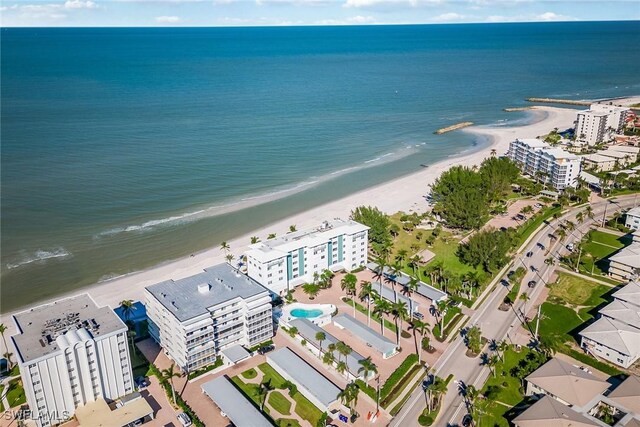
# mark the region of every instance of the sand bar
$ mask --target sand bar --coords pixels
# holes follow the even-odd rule
[[[401,211],[412,211],[423,212],[428,208],[424,197],[429,191],[429,187],[441,173],[454,165],[478,166],[495,148],[497,155],[502,155],[507,151],[510,141],[516,138],[532,138],[546,134],[556,127],[562,129],[570,127],[576,117],[576,109],[546,107],[533,107],[529,114],[533,115],[534,123],[516,127],[498,126],[494,127],[484,126],[468,127],[461,131],[485,137],[490,141],[477,150],[468,150],[459,155],[436,163],[411,174],[361,191],[337,200],[292,216],[263,228],[229,241],[232,253],[237,257],[243,254],[250,242],[250,236],[257,236],[264,240],[269,233],[286,234],[290,225],[295,224],[298,229],[313,227],[326,219],[347,218],[354,208],[361,205],[372,205],[389,214]],[[148,269],[82,288],[66,294],[73,295],[88,291],[99,305],[108,305],[114,308],[124,299],[142,300],[144,287],[169,279],[178,279],[198,273],[204,268],[224,261],[224,253],[216,247],[176,260],[170,261]],[[9,328],[9,335],[14,333],[14,326],[9,317],[11,313],[3,313],[1,321]]]

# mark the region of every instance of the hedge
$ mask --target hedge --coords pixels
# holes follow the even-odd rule
[[[224,363],[223,359],[220,357],[218,357],[215,362],[214,364],[209,365],[205,367],[189,373],[188,375],[188,379],[191,380],[200,376],[223,365]]]
[[[416,364],[418,360],[418,356],[414,353],[408,355],[398,368],[393,372],[381,388],[380,393],[380,397],[383,401],[389,394],[395,387],[397,383],[403,379],[412,366]]]

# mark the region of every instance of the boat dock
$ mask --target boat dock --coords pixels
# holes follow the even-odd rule
[[[470,126],[474,124],[473,122],[462,122],[447,127],[441,128],[435,131],[434,134],[440,135],[445,133],[464,128]]]
[[[546,98],[538,98],[532,97],[525,100],[529,102],[542,103],[552,103],[559,104],[574,105],[585,106],[589,106],[595,101],[585,100],[568,100],[564,99]]]
[[[524,111],[533,110],[534,108],[534,106],[529,106],[525,107],[518,107],[504,108],[503,111],[508,112],[513,112]]]

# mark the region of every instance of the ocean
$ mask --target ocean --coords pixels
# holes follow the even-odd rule
[[[5,312],[90,284],[196,252],[290,215],[362,189],[418,170],[422,166],[474,148],[480,142],[460,131],[436,137],[433,130],[461,121],[497,126],[527,120],[526,113],[504,113],[502,108],[526,106],[525,97],[601,98],[639,94],[640,29],[637,22],[558,23],[327,27],[231,28],[73,28],[69,29],[1,28],[1,208],[0,311]]]

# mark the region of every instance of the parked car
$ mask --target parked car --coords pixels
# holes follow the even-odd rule
[[[191,426],[192,424],[192,422],[190,418],[186,413],[182,412],[177,415],[177,417],[182,426],[187,427]]]
[[[530,271],[535,272],[538,270],[534,265],[531,265],[530,267]]]
[[[531,257],[533,256],[533,252],[531,251],[530,251],[526,253],[526,257]]]
[[[135,384],[139,391],[140,390],[144,389],[149,386],[149,381],[144,376],[140,376],[135,379]]]
[[[257,350],[258,354],[263,355],[274,350],[275,349],[275,345],[271,344],[260,348]]]
[[[537,209],[539,209],[543,207],[543,205],[539,203],[537,203],[533,206]]]
[[[419,319],[419,320],[423,320],[424,319],[424,315],[421,313],[417,311],[414,311],[412,314],[413,317]]]
[[[532,288],[536,286],[536,282],[532,280],[533,281],[529,281],[527,285],[528,285],[529,288]]]
[[[537,245],[541,250],[545,250],[545,246],[541,243],[537,243]]]
[[[574,247],[574,244],[572,243],[570,243],[566,245],[566,247],[569,251],[573,251]]]

